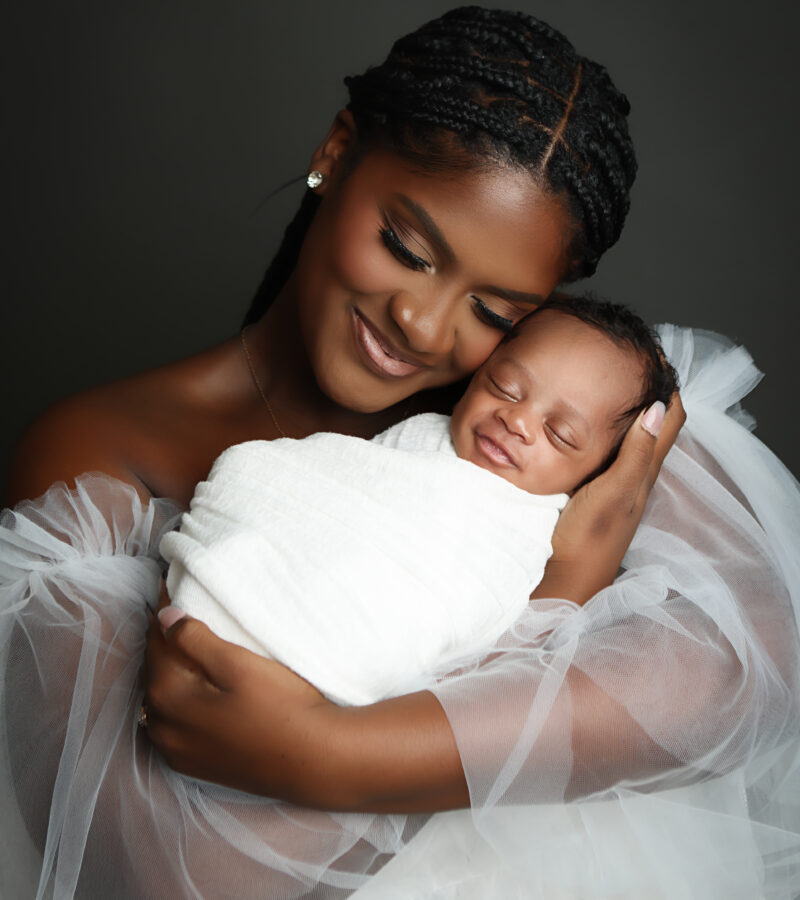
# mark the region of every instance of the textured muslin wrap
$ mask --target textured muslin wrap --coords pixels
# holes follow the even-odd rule
[[[535,496],[456,456],[449,434],[449,417],[425,413],[398,424],[372,441],[324,432],[301,440],[254,441],[230,447],[216,461],[207,480],[199,484],[179,530],[164,537],[160,550],[170,565],[167,583],[172,602],[208,624],[218,635],[288,665],[339,704],[365,704],[414,689],[422,676],[448,671],[493,643],[523,611],[551,553],[550,538],[567,495]]]
[[[491,647],[447,676],[426,680],[448,716],[470,790],[471,809],[426,816],[343,814],[307,810],[187,778],[171,771],[136,724],[147,609],[159,596],[161,538],[177,521],[176,508],[164,500],[143,503],[130,486],[104,476],[83,476],[72,491],[62,485],[2,516],[0,534],[0,898],[154,900],[162,898],[361,898],[611,900],[792,900],[800,895],[800,552],[800,487],[792,475],[750,432],[751,422],[737,403],[760,378],[746,351],[715,335],[663,326],[664,349],[679,372],[688,421],[666,461],[624,562],[625,573],[581,608],[557,597],[533,601]]]

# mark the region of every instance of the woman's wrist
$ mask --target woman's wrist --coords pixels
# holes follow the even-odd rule
[[[469,796],[455,740],[441,705],[430,692],[425,691],[390,699],[369,706],[340,707],[327,703],[309,710],[303,747],[297,746],[298,754],[287,765],[288,790],[285,799],[302,805],[340,811],[391,813],[431,812],[468,806]]]
[[[619,567],[612,569],[608,558],[598,558],[595,566],[589,559],[580,563],[558,559],[551,559],[548,563],[543,577],[531,595],[531,599],[556,598],[570,601],[581,606],[601,590],[612,583]]]

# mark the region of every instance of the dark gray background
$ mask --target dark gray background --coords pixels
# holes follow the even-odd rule
[[[394,38],[454,4],[442,1],[294,0],[290,3],[151,0],[101,2],[8,3],[1,47],[7,103],[3,143],[9,180],[3,201],[9,230],[4,242],[2,360],[7,416],[0,449],[1,467],[25,422],[51,402],[69,392],[186,355],[233,334],[302,189],[297,186],[255,211],[271,188],[306,170],[308,158],[345,96],[341,77],[382,59]],[[605,63],[633,104],[632,127],[641,164],[630,217],[620,244],[607,255],[591,285],[599,292],[633,305],[648,319],[713,328],[744,342],[768,376],[746,403],[759,420],[758,434],[798,474],[800,467],[795,401],[798,314],[795,299],[798,200],[797,43],[800,36],[800,4],[790,2],[741,3],[700,0],[541,0],[516,4],[565,31],[580,51]]]

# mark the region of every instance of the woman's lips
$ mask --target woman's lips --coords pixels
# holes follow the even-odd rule
[[[356,342],[367,365],[378,375],[399,378],[410,376],[427,367],[423,364],[414,360],[407,354],[402,353],[399,349],[368,320],[354,309],[353,313]]]
[[[487,435],[476,433],[476,443],[479,450],[484,457],[493,464],[505,468],[518,468],[516,461],[507,451],[503,446],[495,441]]]

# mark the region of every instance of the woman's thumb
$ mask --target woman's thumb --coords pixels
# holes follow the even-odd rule
[[[186,616],[186,612],[182,609],[173,605],[166,605],[158,611],[158,618],[162,632],[166,637],[168,632],[175,623]]]

